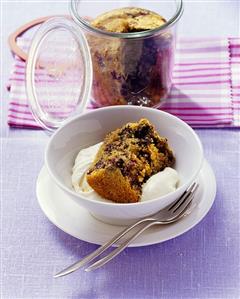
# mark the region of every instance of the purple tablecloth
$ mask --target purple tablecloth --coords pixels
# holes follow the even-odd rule
[[[218,188],[215,203],[206,218],[190,231],[179,237],[161,244],[140,248],[130,248],[103,268],[91,273],[79,271],[69,276],[59,279],[55,279],[51,276],[64,266],[71,263],[93,250],[97,246],[75,239],[61,231],[48,221],[39,208],[35,193],[35,182],[39,171],[43,164],[43,152],[47,140],[41,132],[32,132],[31,136],[24,138],[2,138],[4,158],[3,163],[3,196],[1,212],[2,229],[3,271],[2,279],[3,289],[3,298],[181,298],[238,298],[239,294],[239,191],[240,168],[239,157],[239,131],[229,130],[197,130],[203,143],[206,157],[211,164],[216,174]]]
[[[7,94],[4,89],[9,73],[11,58],[5,42],[2,59],[3,64],[1,85],[3,92],[1,108],[3,118],[0,127],[3,159],[1,165],[1,255],[1,298],[80,298],[101,299],[196,298],[240,298],[240,252],[239,247],[240,184],[240,130],[196,130],[203,142],[206,158],[214,169],[217,180],[217,196],[214,204],[208,215],[193,229],[181,236],[161,244],[139,248],[129,248],[109,264],[95,272],[87,273],[79,271],[69,276],[58,279],[52,277],[58,270],[95,249],[97,246],[78,240],[64,233],[49,222],[38,206],[35,191],[36,178],[43,164],[43,154],[48,138],[42,131],[9,130],[7,126]],[[238,10],[239,6],[238,1],[205,2],[197,2],[186,2],[181,32],[195,37],[197,31],[200,36],[237,36],[239,20]],[[5,41],[8,34],[24,22],[45,14],[62,14],[67,12],[67,4],[62,1],[40,3],[26,2],[20,4],[5,0],[3,4],[3,35]],[[228,26],[222,21],[231,18]],[[194,20],[195,26],[190,25]]]

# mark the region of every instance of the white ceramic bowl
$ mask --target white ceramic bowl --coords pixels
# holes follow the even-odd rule
[[[85,208],[97,218],[105,222],[115,224],[128,224],[138,219],[152,214],[163,208],[172,202],[183,193],[186,188],[195,180],[201,168],[203,160],[203,151],[201,143],[195,132],[184,122],[178,118],[160,110],[134,106],[112,106],[114,107],[101,108],[81,115],[72,119],[54,133],[51,137],[45,153],[45,160],[46,166],[51,176],[60,188],[69,195],[69,200],[73,200],[77,203]],[[142,118],[147,118],[161,135],[168,138],[169,143],[173,150],[176,158],[176,162],[174,167],[178,172],[180,176],[180,186],[176,191],[161,197],[151,200],[143,202],[125,204],[111,203],[85,198],[76,193],[71,184],[71,174],[75,158],[80,149],[84,148],[102,141],[107,133],[129,122],[137,121]]]

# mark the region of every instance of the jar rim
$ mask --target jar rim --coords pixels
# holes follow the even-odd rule
[[[107,31],[96,28],[92,26],[83,18],[78,14],[77,9],[77,5],[79,1],[80,0],[71,0],[70,3],[70,12],[71,16],[76,23],[82,28],[92,32],[110,37],[117,38],[125,39],[140,38],[151,36],[155,34],[165,30],[173,25],[179,20],[182,15],[183,11],[183,0],[176,0],[177,4],[177,8],[175,13],[166,23],[161,26],[157,28],[139,32],[122,33],[112,32]]]

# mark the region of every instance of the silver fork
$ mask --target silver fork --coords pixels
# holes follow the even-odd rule
[[[96,269],[104,265],[111,260],[122,251],[134,240],[147,229],[154,225],[161,224],[165,225],[176,221],[183,217],[189,206],[193,198],[195,192],[198,186],[198,183],[193,183],[182,195],[181,197],[171,204],[150,217],[145,218],[138,221],[117,234],[112,239],[101,246],[96,250],[84,258],[68,267],[55,275],[54,276],[55,278],[59,277],[64,276],[73,272],[84,266],[95,259],[110,247],[135,228],[146,222],[144,226],[139,229],[129,238],[118,247],[111,252],[106,256],[102,258],[84,270],[88,272]]]

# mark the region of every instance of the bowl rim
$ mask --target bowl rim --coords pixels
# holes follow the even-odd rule
[[[95,204],[103,206],[129,206],[139,206],[148,205],[160,200],[162,201],[166,201],[168,197],[173,195],[181,190],[184,192],[194,180],[196,178],[202,167],[204,159],[204,153],[202,144],[200,139],[194,130],[185,122],[179,118],[167,112],[154,108],[145,107],[139,106],[135,106],[117,105],[113,106],[103,107],[82,113],[82,114],[75,116],[68,120],[59,128],[52,134],[48,143],[45,150],[44,159],[46,167],[50,175],[58,186],[63,190],[73,196],[85,201],[94,203]],[[65,130],[66,126],[74,122],[79,118],[97,113],[104,110],[106,111],[119,110],[149,110],[155,113],[159,113],[171,118],[180,123],[187,129],[191,132],[197,143],[200,150],[200,162],[198,167],[190,179],[174,191],[167,194],[150,200],[134,202],[135,203],[119,203],[110,201],[108,202],[97,200],[91,198],[85,197],[71,189],[64,184],[55,176],[50,167],[48,163],[48,158],[51,145],[53,143],[54,139],[59,133],[60,131]]]

